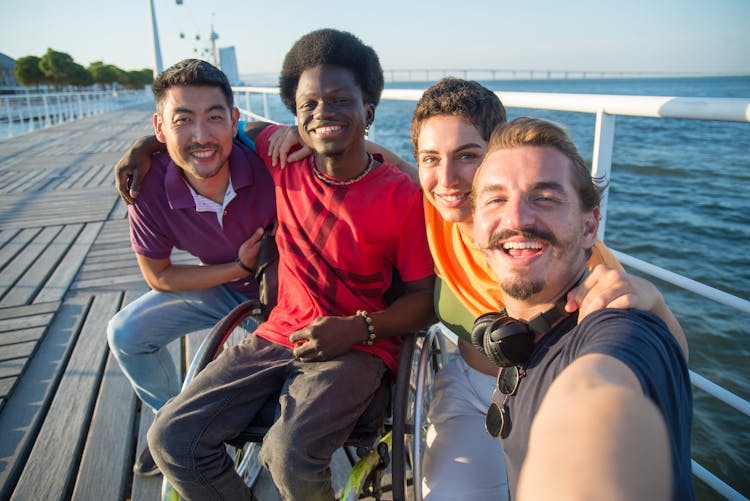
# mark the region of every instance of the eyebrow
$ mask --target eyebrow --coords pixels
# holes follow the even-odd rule
[[[561,194],[566,195],[566,192],[563,185],[560,183],[552,181],[544,181],[533,184],[528,191],[540,191],[547,190],[554,191]],[[504,184],[494,183],[482,187],[478,192],[478,196],[488,192],[494,192],[498,191],[503,192],[508,190]]]
[[[466,143],[451,151],[456,152],[460,152],[469,149],[482,148],[482,145],[477,143]],[[431,149],[419,149],[417,153],[419,154],[424,153],[437,153],[437,150]]]
[[[549,181],[540,182],[536,183],[532,186],[532,190],[538,191],[539,190],[550,190],[562,193],[564,194],[565,192],[564,186],[558,182]]]
[[[174,113],[188,113],[192,114],[197,112],[191,108],[183,106],[184,107],[178,107],[174,109]],[[211,106],[205,111],[217,111],[215,110],[225,111],[226,107],[220,104],[215,104]]]

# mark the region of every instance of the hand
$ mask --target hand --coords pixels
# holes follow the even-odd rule
[[[300,160],[308,156],[312,153],[312,149],[305,145],[300,139],[297,128],[293,126],[288,126],[277,129],[270,137],[268,153],[272,158],[272,165],[275,166],[280,163],[280,168],[285,168],[287,162],[292,162]],[[297,145],[302,147],[290,154],[289,151]]]
[[[291,334],[289,338],[291,342],[295,344],[294,351],[294,356],[302,362],[312,362],[327,361],[335,358],[350,351],[353,345],[365,339],[366,327],[362,318],[358,316],[350,316],[348,317],[320,317],[304,328]]]
[[[139,139],[128,149],[118,161],[114,167],[116,188],[123,201],[127,204],[132,204],[134,200],[138,195],[140,188],[141,181],[149,170],[151,166],[151,156],[154,152],[159,151],[158,146],[160,143],[152,136]]]
[[[568,300],[565,308],[567,312],[579,311],[579,321],[592,312],[605,308],[616,308],[623,309],[632,308],[650,311],[656,313],[664,304],[663,296],[652,283],[644,279],[601,264],[594,268],[580,285],[568,293]]]
[[[263,233],[263,228],[258,228],[246,241],[241,244],[238,250],[238,259],[247,267],[255,270],[257,266],[257,259],[260,248],[260,244]]]

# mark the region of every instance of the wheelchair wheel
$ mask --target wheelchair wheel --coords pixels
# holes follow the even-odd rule
[[[242,322],[250,317],[254,317],[259,324],[262,320],[263,308],[261,303],[252,300],[244,302],[237,306],[216,324],[200,345],[189,367],[183,385],[183,389],[202,370],[226,348],[240,343],[249,332],[239,326]],[[240,447],[227,446],[228,453],[233,457],[236,471],[251,489],[260,474],[261,467],[258,458],[260,447],[258,443],[247,443]],[[164,477],[162,484],[161,497],[162,501],[178,501],[178,494]]]
[[[445,341],[436,325],[426,332],[405,338],[395,394],[393,418],[393,450],[392,457],[393,499],[422,501],[422,467],[421,463],[427,430],[427,413],[432,396],[432,387],[437,371],[446,364],[446,350]]]

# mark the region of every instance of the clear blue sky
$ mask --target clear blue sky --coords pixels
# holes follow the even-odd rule
[[[595,70],[750,73],[750,0],[370,0],[366,1],[322,0],[311,2],[272,0],[184,0],[181,6],[174,0],[156,0],[156,10],[165,67],[185,57],[197,57],[206,46],[212,22],[219,36],[218,47],[235,45],[240,74],[278,72],[285,51],[304,33],[324,26],[352,31],[378,52],[383,68]],[[148,0],[1,0],[0,5],[0,51],[14,58],[29,55],[41,56],[49,47],[69,54],[84,67],[97,59],[128,70],[154,67]]]

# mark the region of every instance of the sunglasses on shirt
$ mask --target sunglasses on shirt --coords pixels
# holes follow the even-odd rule
[[[496,438],[499,436],[504,439],[509,435],[511,427],[511,422],[507,405],[508,401],[516,392],[521,381],[526,375],[526,371],[514,365],[509,367],[503,367],[499,372],[497,378],[496,386],[493,391],[492,400],[486,415],[485,426],[487,433]]]

